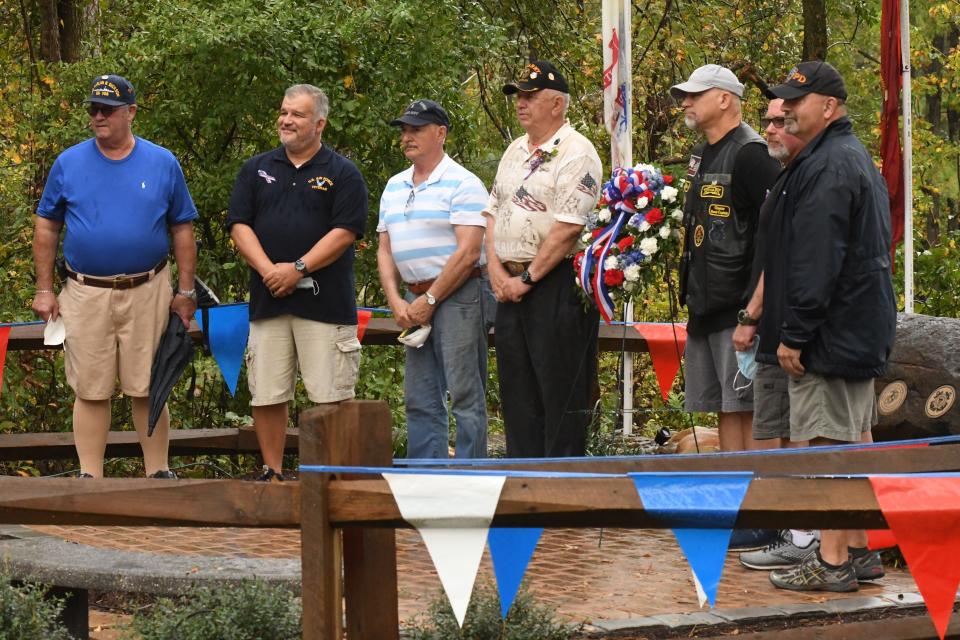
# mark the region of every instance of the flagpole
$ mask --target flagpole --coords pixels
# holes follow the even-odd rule
[[[621,149],[623,166],[633,166],[632,147],[632,72],[631,41],[632,33],[631,0],[622,0],[621,53],[620,76],[624,86],[623,107],[626,129],[622,134]],[[625,437],[632,434],[633,420],[634,364],[632,352],[625,352],[623,366],[623,429]],[[627,324],[623,331],[630,331],[629,323],[634,322],[634,304],[631,298],[626,306],[624,319]],[[612,148],[615,142],[611,140]]]
[[[910,39],[909,0],[900,0],[901,71],[902,75],[903,150],[904,194],[904,312],[914,313],[914,269],[912,187],[912,115]]]

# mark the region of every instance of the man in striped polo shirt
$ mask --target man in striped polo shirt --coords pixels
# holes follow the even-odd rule
[[[493,321],[491,313],[493,306],[482,250],[486,221],[483,213],[488,194],[480,180],[444,153],[444,142],[450,126],[448,115],[440,105],[430,100],[416,100],[391,125],[401,128],[400,141],[405,156],[414,164],[390,179],[382,193],[377,230],[379,235],[378,264],[381,283],[396,321],[403,329],[431,326],[430,333],[423,345],[406,347],[405,381],[404,388],[408,433],[408,458],[448,458],[448,425],[447,392],[456,424],[456,457],[486,457],[487,419],[485,396],[488,330]]]

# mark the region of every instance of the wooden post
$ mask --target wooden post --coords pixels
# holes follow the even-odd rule
[[[351,639],[373,638],[391,640],[399,638],[399,629],[395,534],[393,529],[344,529],[342,539],[330,524],[328,513],[328,474],[304,473],[301,477],[303,640],[340,640],[343,636],[342,598],[345,599],[347,636]],[[392,434],[389,408],[384,402],[351,401],[335,405],[322,405],[304,413],[300,422],[301,464],[389,466],[392,458]],[[343,584],[339,581],[343,570]]]

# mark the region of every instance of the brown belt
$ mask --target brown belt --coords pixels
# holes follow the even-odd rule
[[[81,284],[95,287],[122,290],[131,289],[141,285],[152,279],[156,273],[163,269],[166,265],[168,259],[164,258],[153,268],[149,271],[140,274],[128,275],[121,275],[109,278],[97,277],[80,274],[68,269],[67,268],[67,276]]]
[[[428,291],[436,279],[432,279],[406,285],[408,290],[415,295],[421,295]],[[476,267],[468,274],[467,279],[480,277],[483,271],[483,267]]]
[[[502,263],[506,270],[513,276],[518,276],[528,269],[531,262],[504,261]]]

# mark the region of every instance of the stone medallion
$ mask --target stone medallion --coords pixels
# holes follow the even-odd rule
[[[897,411],[905,402],[908,388],[905,382],[901,380],[896,380],[887,384],[882,390],[879,395],[878,402],[878,412],[882,415],[890,415]]]
[[[943,385],[932,392],[926,401],[925,410],[926,415],[931,418],[940,418],[945,414],[953,407],[956,397],[956,391],[954,387],[950,385]]]

